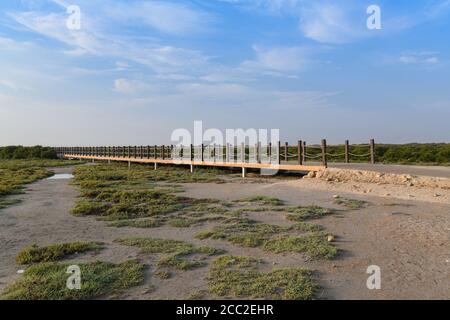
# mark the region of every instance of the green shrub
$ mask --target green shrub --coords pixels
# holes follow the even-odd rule
[[[33,265],[27,269],[21,278],[4,290],[0,296],[1,300],[83,300],[99,298],[119,293],[125,289],[141,284],[144,280],[143,269],[145,267],[136,260],[131,260],[118,264],[99,262],[81,263],[77,264],[80,268],[82,280],[80,290],[71,290],[67,288],[66,283],[69,276],[67,272],[69,264],[63,264],[55,262],[50,262]]]
[[[17,255],[16,260],[18,264],[27,264],[43,262],[48,262],[57,261],[62,259],[68,256],[76,253],[80,253],[88,251],[97,251],[101,249],[100,243],[90,242],[73,242],[71,243],[66,243],[50,245],[45,247],[40,247],[36,245],[33,245],[23,250]]]

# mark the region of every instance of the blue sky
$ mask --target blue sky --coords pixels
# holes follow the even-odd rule
[[[194,120],[202,120],[205,128],[279,128],[282,139],[293,142],[300,138],[314,143],[325,137],[332,143],[347,139],[361,143],[373,137],[378,141],[398,143],[403,142],[450,141],[450,0],[387,1],[375,0],[312,1],[300,0],[193,0],[189,1],[97,0],[11,0],[0,3],[0,144],[88,145],[168,143],[173,130],[179,128],[192,129]],[[382,30],[369,30],[366,25],[368,5],[380,5]],[[81,30],[70,30],[65,26],[69,15],[65,9],[76,4],[81,10]]]

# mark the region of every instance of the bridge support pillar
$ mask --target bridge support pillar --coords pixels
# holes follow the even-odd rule
[[[190,168],[190,172],[193,173],[194,169],[194,167],[191,163]]]
[[[130,170],[131,166],[131,161],[128,161],[128,167]]]
[[[245,178],[246,177],[247,169],[248,168],[242,167],[242,178]]]
[[[157,163],[154,163],[154,170],[157,170]]]

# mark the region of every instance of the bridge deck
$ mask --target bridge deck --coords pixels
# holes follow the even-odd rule
[[[186,165],[200,166],[221,167],[232,167],[239,168],[260,169],[273,170],[294,171],[305,172],[322,170],[326,167],[318,165],[305,165],[283,164],[254,163],[230,162],[224,162],[198,161],[163,159],[155,159],[127,157],[90,156],[68,154],[64,154],[63,157],[68,158],[105,161],[116,161],[134,163],[150,163],[163,164]]]

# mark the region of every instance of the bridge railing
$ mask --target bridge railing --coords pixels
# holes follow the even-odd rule
[[[67,156],[98,157],[111,158],[156,159],[186,161],[193,161],[227,163],[255,163],[278,164],[289,164],[304,165],[308,162],[318,162],[326,167],[329,162],[343,162],[348,163],[352,161],[375,163],[376,159],[374,138],[370,140],[369,144],[350,145],[347,139],[343,145],[328,146],[324,138],[320,144],[307,145],[306,141],[298,140],[297,145],[288,145],[289,142],[263,145],[259,143],[252,145],[244,144],[236,145],[228,144],[224,145],[206,144],[195,146],[191,144],[187,146],[183,145],[124,146],[76,147],[55,147],[56,152],[59,157]]]

